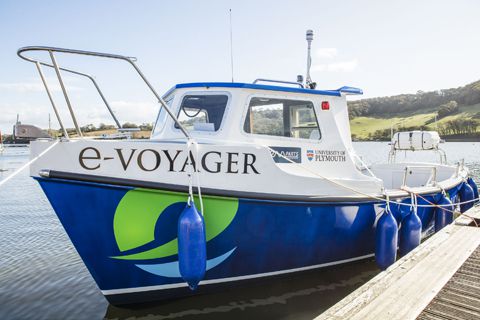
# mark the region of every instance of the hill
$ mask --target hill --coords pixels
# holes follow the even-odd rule
[[[442,137],[458,140],[480,140],[480,132],[476,130],[480,125],[480,80],[462,87],[426,92],[419,91],[415,94],[404,94],[395,96],[366,99],[348,102],[352,136],[355,140],[389,140],[392,126],[397,130],[438,130]]]

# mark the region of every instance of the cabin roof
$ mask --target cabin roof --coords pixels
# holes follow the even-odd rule
[[[165,95],[166,96],[176,89],[185,88],[198,88],[202,87],[209,88],[237,88],[252,89],[272,91],[287,92],[318,95],[339,96],[343,94],[349,94],[360,95],[364,93],[361,89],[352,87],[345,86],[335,90],[315,90],[303,88],[299,88],[280,86],[267,85],[259,84],[243,83],[231,82],[196,82],[194,83],[187,83],[177,84],[169,90]]]

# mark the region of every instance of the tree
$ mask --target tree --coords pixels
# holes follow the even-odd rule
[[[81,127],[81,131],[84,132],[90,132],[95,131],[98,129],[92,124],[88,124],[88,125]]]
[[[447,103],[440,106],[438,111],[437,114],[439,119],[455,113],[458,112],[459,109],[458,104],[456,101],[452,100]]]
[[[138,128],[138,126],[136,124],[128,122],[127,122],[123,124],[122,127],[123,128]]]
[[[418,91],[417,94],[405,94],[387,97],[382,97],[358,100],[348,102],[350,118],[361,116],[386,117],[394,115],[403,114],[411,112],[426,111],[430,112],[435,109],[443,116],[456,112],[455,107],[453,109],[451,103],[454,102],[458,105],[472,105],[480,103],[480,80],[463,87],[439,90],[428,92]],[[448,106],[452,109],[448,110]],[[443,107],[444,111],[440,111]]]
[[[139,128],[143,131],[150,131],[154,128],[153,127],[151,123],[144,123],[140,125]]]

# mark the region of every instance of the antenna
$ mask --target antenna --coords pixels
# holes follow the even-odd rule
[[[315,89],[316,85],[316,83],[312,82],[312,80],[310,76],[311,60],[311,43],[313,40],[313,30],[307,30],[306,33],[306,39],[308,44],[307,59],[307,70],[306,77],[305,82],[306,80],[306,86],[307,86],[312,89]]]
[[[231,66],[232,84],[234,81],[234,70],[233,63],[234,65],[233,56],[233,40],[232,23],[232,11],[233,10],[229,9],[230,28],[230,40],[231,58]]]

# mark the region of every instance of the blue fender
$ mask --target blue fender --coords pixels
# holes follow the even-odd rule
[[[476,199],[477,200],[473,203],[477,203],[479,198],[479,194],[478,187],[473,178],[469,177],[467,181],[470,186],[472,187],[474,195],[474,199]]]
[[[181,276],[188,284],[191,290],[195,290],[197,287],[199,282],[204,278],[206,270],[206,263],[207,259],[206,254],[206,237],[204,220],[202,215],[197,210],[193,202],[189,205],[187,205],[180,215],[178,223],[178,245],[179,267]]]
[[[463,213],[465,212],[472,207],[473,207],[473,201],[470,201],[474,199],[474,192],[472,188],[469,184],[464,182],[461,188],[459,193],[460,197],[460,201],[463,202],[469,201],[469,202],[461,204],[460,207],[461,212]]]
[[[399,249],[401,257],[402,256],[407,254],[419,245],[421,241],[422,223],[420,219],[414,210],[410,210],[410,212],[402,221],[400,231],[400,240]]]
[[[442,196],[437,203],[440,207],[436,207],[435,210],[435,232],[439,231],[447,225],[453,222],[453,216],[454,206],[450,200],[444,195],[442,195]]]
[[[398,237],[398,226],[396,221],[392,214],[387,211],[385,211],[377,222],[375,234],[375,256],[376,262],[379,268],[383,270],[387,269],[391,265],[395,262],[396,258],[397,247]]]

